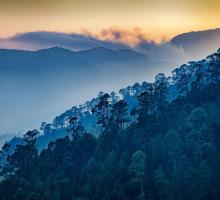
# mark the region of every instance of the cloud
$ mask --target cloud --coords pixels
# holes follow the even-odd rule
[[[131,46],[135,46],[142,42],[144,42],[153,43],[153,42],[149,40],[147,35],[139,28],[135,28],[127,30],[114,28],[109,28],[107,29],[103,29],[98,36],[100,38],[107,40],[119,42],[128,44]]]
[[[16,34],[16,35],[9,38],[1,39],[0,40],[0,48],[17,49],[34,50],[53,47],[56,46],[67,48],[78,51],[79,50],[83,50],[97,47],[101,46],[103,47],[115,49],[124,48],[128,48],[129,45],[126,44],[121,42],[116,42],[109,40],[102,40],[91,35],[83,33],[84,34],[73,33],[69,34],[58,32],[50,32],[42,31],[40,32],[31,32]]]
[[[139,28],[135,28],[127,30],[115,28],[102,29],[103,30],[96,34],[92,33],[85,29],[82,30],[81,33],[72,33],[50,32],[44,31],[34,32],[20,33],[8,38],[0,39],[0,48],[14,49],[35,50],[43,49],[58,46],[76,51],[85,50],[97,47],[102,47],[114,49],[125,49],[129,48],[143,53],[153,58],[155,57],[160,60],[180,59],[184,57],[184,51],[180,48],[173,45],[169,42],[154,43],[156,42],[149,40],[147,34],[140,29]]]
[[[134,48],[138,46],[142,43],[151,45],[152,46],[156,46],[156,43],[148,39],[147,34],[143,32],[140,28],[127,29],[110,28],[101,30],[99,33],[93,33],[86,29],[82,29],[80,33],[73,33],[51,32],[43,31],[33,32],[19,33],[11,37],[3,39],[0,38],[0,48],[12,48],[32,50],[40,49],[55,46],[59,46],[72,49],[73,50],[80,50],[92,48],[100,46],[108,48],[116,49],[127,48]]]
[[[185,51],[180,47],[178,47],[174,45],[168,41],[167,42],[163,42],[159,44],[152,42],[141,41],[136,47],[137,50],[147,55],[153,59],[159,61],[170,61],[174,62],[179,63],[187,62],[189,59],[189,57]]]

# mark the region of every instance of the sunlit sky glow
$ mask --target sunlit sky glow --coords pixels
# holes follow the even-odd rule
[[[220,0],[183,0],[179,1],[171,0],[155,0],[151,1],[143,0],[111,0],[107,1],[99,0],[19,0],[0,0],[0,37],[8,37],[17,33],[21,32],[36,31],[40,31],[44,30],[48,31],[71,32],[79,32],[88,30],[94,34],[99,32],[104,29],[111,27],[118,28],[126,30],[130,30],[136,27],[140,28],[147,38],[159,41],[164,38],[169,38],[182,32],[186,32],[220,27]]]

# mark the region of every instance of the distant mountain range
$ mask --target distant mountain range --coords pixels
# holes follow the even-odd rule
[[[0,68],[1,72],[5,73],[18,72],[25,72],[23,73],[32,72],[36,72],[40,73],[49,71],[53,70],[57,70],[61,69],[62,71],[69,70],[78,74],[78,77],[80,72],[85,73],[98,73],[98,71],[103,70],[104,65],[100,66],[98,65],[103,64],[113,64],[134,63],[144,61],[146,62],[147,58],[145,55],[129,49],[112,50],[107,48],[101,47],[97,47],[92,49],[81,51],[76,52],[60,47],[54,47],[52,48],[35,51],[12,50],[4,49],[0,49]],[[129,65],[120,65],[123,67],[129,67]]]
[[[211,53],[215,51],[219,48],[220,44],[220,28],[216,29],[213,29],[201,31],[195,31],[178,35],[171,40],[171,43],[176,46],[179,47],[183,48],[185,52],[186,52],[194,57],[201,58],[206,56],[206,55]]]
[[[119,82],[126,82],[132,76],[134,79],[141,74],[150,74],[151,68],[149,68],[151,61],[144,54],[128,49],[113,50],[108,48],[98,47],[81,51],[74,51],[60,47],[55,47],[36,51],[30,51],[7,49],[0,49],[0,89],[1,93],[0,106],[1,111],[0,118],[2,122],[2,131],[9,128],[13,131],[22,130],[27,125],[33,127],[37,125],[36,122],[43,118],[48,121],[48,113],[52,118],[52,113],[60,112],[66,102],[70,102],[65,106],[70,106],[77,95],[77,101],[74,103],[78,103],[89,94],[90,91],[94,91],[93,95],[99,91],[106,89],[107,85],[111,84],[113,88],[120,86]],[[14,116],[19,114],[19,118]],[[26,119],[29,116],[30,121]],[[10,123],[12,119],[14,123]],[[16,127],[12,128],[14,124]],[[159,63],[158,65],[163,66]]]
[[[31,83],[31,89],[40,89],[41,91],[48,88],[50,91],[56,84],[56,89],[68,87],[71,85],[89,83],[90,85],[104,83],[100,80],[120,80],[124,79],[126,80],[129,75],[139,75],[141,71],[146,73],[149,69],[149,65],[153,62],[155,63],[155,68],[162,64],[156,64],[155,61],[143,54],[130,49],[124,49],[114,50],[102,47],[98,47],[81,51],[74,51],[60,47],[52,47],[52,48],[35,51],[0,49],[0,69],[2,78],[4,85],[11,85],[7,81],[9,80],[13,82],[17,85],[24,83],[24,87]],[[121,73],[120,77],[115,74]]]
[[[101,47],[103,48],[116,50],[121,49],[131,49],[137,51],[144,52],[148,56],[161,58],[170,59],[172,55],[173,60],[178,59],[183,59],[184,54],[177,48],[183,48],[186,58],[195,60],[200,59],[205,56],[217,50],[219,46],[220,42],[220,28],[216,28],[218,29],[214,29],[199,31],[195,31],[181,34],[176,36],[169,41],[158,44],[143,38],[134,38],[139,42],[135,45],[131,45],[127,43],[120,42],[112,40],[103,40],[97,37],[90,35],[86,34],[82,34],[72,33],[71,34],[55,32],[48,32],[44,31],[38,32],[29,32],[17,34],[11,37],[7,38],[0,38],[0,48],[8,48],[32,50],[43,49],[47,49],[56,46],[62,47],[68,49],[75,51],[79,51],[93,49]]]
[[[74,51],[60,47],[52,47],[54,48],[44,49],[36,51],[19,50],[11,49],[0,49],[0,82],[0,86],[2,97],[0,100],[0,106],[6,115],[0,115],[1,121],[7,121],[9,126],[17,120],[20,122],[20,119],[26,120],[27,116],[35,117],[30,112],[36,113],[49,112],[48,106],[53,100],[57,101],[57,98],[63,105],[62,97],[66,88],[73,93],[79,94],[74,90],[80,90],[84,87],[89,90],[92,84],[96,83],[100,84],[103,83],[103,79],[116,80],[113,76],[121,72],[122,74],[118,78],[126,77],[130,74],[138,74],[139,72],[148,69],[143,65],[148,62],[148,58],[144,54],[128,49],[113,50],[108,48],[98,47],[82,51]],[[47,147],[48,141],[64,136],[67,132],[64,130],[50,129],[44,136],[39,137],[38,142],[39,148]],[[10,141],[10,144],[14,144],[14,141],[19,142],[21,141],[17,139],[10,140],[17,135],[15,134],[5,134],[0,136],[0,149],[6,141]],[[11,115],[6,116],[8,112],[20,117],[13,118]],[[55,106],[51,106],[50,110],[55,109]],[[12,107],[11,105],[22,105],[20,106]],[[10,106],[6,103],[11,102]],[[54,93],[58,94],[54,97]],[[48,104],[44,102],[48,100]],[[30,105],[28,101],[32,102]]]

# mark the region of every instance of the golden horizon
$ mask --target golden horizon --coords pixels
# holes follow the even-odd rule
[[[180,1],[168,0],[165,2],[161,0],[150,1],[144,0],[113,0],[109,1],[93,0],[83,0],[79,1],[75,0],[22,0],[18,1],[14,0],[0,2],[0,37],[6,38],[14,35],[18,33],[40,31],[62,32],[67,33],[78,32],[82,32],[82,30],[87,30],[93,34],[98,35],[104,29],[111,27],[129,32],[135,28],[133,27],[138,27],[148,40],[152,40],[158,42],[164,39],[164,38],[169,39],[179,34],[186,32],[214,29],[220,27],[220,2],[216,0],[205,1],[203,0],[191,0]]]

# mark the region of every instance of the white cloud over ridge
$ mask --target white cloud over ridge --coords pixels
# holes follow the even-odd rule
[[[44,31],[34,32],[20,33],[8,38],[0,38],[0,48],[9,49],[36,50],[49,48],[57,46],[69,49],[74,51],[78,51],[85,50],[98,47],[102,47],[109,48],[114,50],[123,49],[130,49],[141,52],[148,56],[149,56],[158,60],[164,60],[168,61],[172,58],[172,61],[185,61],[185,55],[183,50],[171,44],[169,41],[167,42],[156,43],[147,39],[146,35],[136,28],[128,31],[126,30],[120,30],[112,28],[102,30],[99,34],[93,34],[87,31],[83,31],[83,33],[72,33],[50,32]]]

